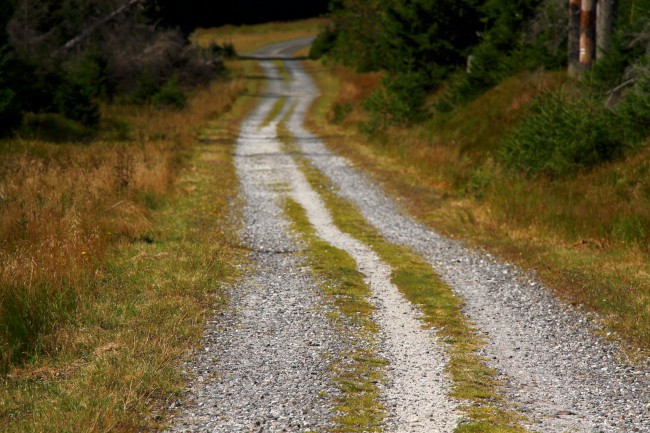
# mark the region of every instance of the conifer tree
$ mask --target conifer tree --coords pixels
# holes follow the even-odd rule
[[[383,37],[385,57],[384,68],[393,73],[423,73],[434,83],[442,79],[454,68],[465,63],[469,47],[473,46],[478,40],[479,17],[477,9],[477,2],[473,0],[383,0],[384,17],[383,26]]]

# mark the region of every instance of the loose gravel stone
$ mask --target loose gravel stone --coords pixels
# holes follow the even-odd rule
[[[297,137],[304,155],[338,187],[342,196],[358,206],[365,218],[391,242],[408,246],[426,258],[443,278],[465,302],[464,311],[487,338],[485,353],[489,364],[502,374],[503,393],[520,408],[530,421],[531,428],[539,432],[558,433],[568,431],[597,433],[650,432],[650,366],[636,365],[626,360],[617,344],[597,337],[598,325],[584,314],[554,298],[542,284],[512,265],[502,262],[487,254],[467,249],[459,242],[444,238],[410,218],[372,182],[343,159],[329,151],[318,138],[304,129],[300,118],[294,117],[289,126]],[[303,92],[316,95],[317,91],[309,76],[295,63],[287,63],[291,72],[301,83]]]

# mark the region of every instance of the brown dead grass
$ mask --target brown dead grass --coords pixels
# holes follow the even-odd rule
[[[34,350],[54,351],[55,341],[45,344],[41,337],[72,312],[80,301],[92,295],[99,287],[101,268],[108,247],[118,242],[149,241],[152,228],[151,211],[160,205],[174,188],[174,183],[198,130],[214,114],[226,111],[245,87],[241,79],[214,84],[197,92],[191,99],[188,109],[181,112],[156,110],[150,107],[112,106],[103,107],[105,118],[129,122],[133,131],[131,141],[95,141],[83,144],[69,143],[58,144],[29,140],[4,141],[0,169],[0,270],[0,364],[6,370],[10,364],[30,356]]]
[[[237,276],[234,264],[240,260],[235,244],[236,223],[232,216],[236,184],[231,152],[240,119],[254,106],[255,98],[237,98],[244,90],[256,95],[259,82],[219,82],[192,97],[188,110],[182,113],[156,111],[135,107],[105,107],[107,116],[128,121],[132,127],[131,140],[80,144],[20,143],[5,153],[13,161],[37,161],[41,171],[25,170],[23,178],[2,177],[2,185],[37,184],[50,193],[44,197],[64,197],[59,188],[70,192],[61,211],[61,202],[40,202],[33,194],[12,196],[11,206],[0,207],[2,218],[15,202],[31,208],[34,217],[59,219],[53,232],[30,220],[39,233],[56,237],[70,256],[66,262],[39,237],[4,238],[0,246],[4,255],[15,258],[20,250],[33,255],[43,243],[43,255],[53,256],[57,275],[68,270],[56,266],[72,266],[79,278],[59,286],[50,285],[47,273],[40,275],[45,283],[38,292],[32,271],[17,270],[13,275],[23,293],[31,286],[23,311],[49,312],[50,328],[40,329],[33,348],[6,366],[8,373],[0,376],[0,430],[4,432],[125,432],[162,430],[168,418],[170,404],[179,397],[185,380],[179,367],[200,341],[207,319],[227,304],[220,287]],[[83,242],[83,237],[66,235],[92,230],[102,248]],[[84,225],[68,224],[69,206]],[[115,191],[106,186],[127,178],[123,189]],[[114,227],[121,224],[131,228],[117,234]],[[52,209],[40,217],[38,204]],[[161,161],[169,163],[169,170],[160,170]],[[86,176],[77,181],[68,181],[69,176]],[[162,194],[142,199],[144,192]],[[2,283],[0,291],[4,297],[8,287]],[[70,304],[58,301],[63,298],[75,300]],[[74,294],[69,297],[59,296],[60,291]]]

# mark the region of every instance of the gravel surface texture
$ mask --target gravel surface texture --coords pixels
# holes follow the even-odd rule
[[[336,228],[319,195],[312,189],[290,154],[284,150],[276,132],[277,124],[291,106],[295,108],[292,119],[304,115],[313,96],[311,91],[305,93],[305,75],[294,75],[285,83],[272,61],[264,60],[262,65],[269,79],[268,91],[256,110],[242,126],[234,158],[246,204],[244,208],[245,229],[242,235],[256,263],[252,276],[231,290],[229,312],[213,319],[205,338],[205,348],[189,366],[194,378],[175,423],[174,431],[238,432],[327,431],[334,428],[331,397],[337,393],[326,367],[350,344],[346,336],[337,336],[324,316],[329,307],[321,297],[309,271],[295,253],[300,247],[292,238],[280,207],[283,196],[290,196],[303,206],[319,237],[350,254],[356,261],[373,293],[372,301],[378,309],[373,317],[380,329],[379,352],[390,363],[386,369],[387,383],[382,386],[384,403],[389,413],[383,431],[399,433],[451,433],[459,420],[455,402],[447,397],[450,383],[444,371],[447,357],[432,331],[423,329],[417,312],[390,282],[390,270],[371,249]],[[295,50],[305,40],[271,46],[258,55],[263,58],[282,57]],[[289,98],[282,113],[265,126],[265,120],[279,96]]]
[[[304,129],[301,116],[293,116],[288,126],[296,136],[305,156],[338,186],[341,195],[359,207],[365,218],[390,241],[408,246],[428,259],[434,268],[466,303],[464,311],[487,338],[485,353],[490,363],[502,376],[503,392],[529,419],[530,428],[536,431],[554,433],[566,432],[615,433],[650,432],[650,366],[636,365],[627,361],[616,344],[597,337],[598,326],[593,320],[553,297],[550,292],[530,275],[487,254],[469,250],[460,243],[440,236],[407,216],[369,179],[351,166],[348,161],[331,153],[318,138]],[[318,91],[310,78],[296,62],[286,62],[301,93],[316,96]],[[300,110],[309,106],[306,97]]]
[[[242,234],[245,245],[252,250],[253,272],[240,284],[231,288],[228,311],[210,322],[204,340],[204,348],[187,368],[193,376],[186,401],[177,409],[173,432],[323,432],[334,427],[331,397],[338,392],[328,371],[328,366],[341,350],[341,343],[326,317],[327,307],[309,270],[295,253],[300,248],[290,235],[289,226],[283,214],[277,185],[283,181],[276,162],[283,157],[268,148],[276,136],[260,128],[275,102],[275,96],[283,91],[282,82],[274,68],[266,67],[270,75],[268,94],[242,126],[236,149],[235,161],[245,205],[243,211],[245,228]]]
[[[295,165],[290,164],[285,171],[292,196],[305,210],[319,237],[330,244],[348,253],[356,262],[359,269],[373,293],[372,301],[376,308],[373,319],[379,326],[381,336],[380,355],[390,363],[387,371],[388,383],[382,388],[384,404],[388,411],[385,431],[405,433],[438,433],[451,432],[457,424],[459,416],[456,410],[456,403],[449,399],[450,382],[444,370],[447,362],[447,356],[432,331],[423,329],[416,310],[391,282],[391,269],[369,247],[348,235],[335,226],[329,213],[318,194],[313,190],[304,176]],[[295,110],[293,116],[304,116],[304,111]]]

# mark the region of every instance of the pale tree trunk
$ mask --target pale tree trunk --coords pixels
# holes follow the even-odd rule
[[[568,55],[567,61],[568,67],[568,74],[574,77],[578,76],[580,72],[579,62],[580,44],[580,24],[581,0],[569,0],[568,38],[568,45],[567,49]]]
[[[608,52],[611,46],[611,37],[613,32],[616,15],[616,0],[598,0],[597,11],[596,34],[596,59],[599,60]]]
[[[583,70],[589,70],[595,58],[595,34],[596,4],[595,0],[582,0],[581,6],[580,23],[580,65]]]

